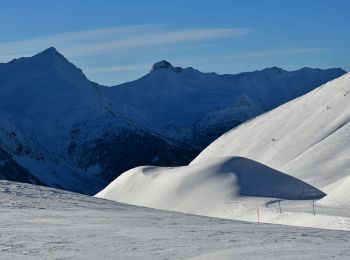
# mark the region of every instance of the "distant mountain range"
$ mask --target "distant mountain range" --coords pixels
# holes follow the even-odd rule
[[[106,88],[105,92],[117,110],[142,125],[162,135],[186,142],[202,149],[228,130],[252,118],[306,93],[328,81],[343,75],[345,71],[341,69],[329,69],[325,70],[305,68],[289,72],[276,67],[264,69],[260,71],[242,73],[231,75],[219,75],[215,73],[204,73],[192,68],[173,67],[168,61],[162,61],[153,65],[152,71],[140,79],[113,87]]]
[[[234,75],[220,75],[213,73],[202,73],[192,68],[173,67],[169,62],[164,61],[154,64],[152,71],[145,76],[135,81],[112,87],[102,86],[88,80],[82,71],[69,62],[52,47],[32,57],[16,59],[8,63],[0,63],[0,178],[40,184],[88,194],[94,194],[105,186],[122,172],[139,165],[183,165],[188,163],[197,155],[200,150],[227,130],[290,100],[300,96],[328,81],[343,75],[345,71],[338,69],[323,70],[306,68],[296,71],[288,72],[278,68],[270,68],[259,71]]]

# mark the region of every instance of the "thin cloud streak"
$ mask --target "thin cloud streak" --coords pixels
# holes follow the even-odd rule
[[[91,55],[91,53],[95,54],[102,54],[111,51],[123,50],[127,48],[155,46],[179,43],[184,42],[188,42],[226,38],[245,36],[249,33],[249,30],[243,29],[198,29],[196,30],[175,31],[169,32],[161,32],[146,34],[139,36],[127,38],[119,40],[115,40],[91,44],[87,44],[74,47],[69,49],[73,54],[80,56]]]
[[[69,57],[76,57],[91,56],[112,53],[124,50],[128,48],[156,46],[185,42],[189,42],[205,40],[210,40],[245,36],[251,32],[247,29],[226,28],[202,29],[170,30],[157,25],[135,25],[133,26],[124,26],[85,31],[66,33],[53,35],[18,41],[8,42],[0,42],[0,58],[15,58],[30,53],[35,53],[52,46],[56,47]]]

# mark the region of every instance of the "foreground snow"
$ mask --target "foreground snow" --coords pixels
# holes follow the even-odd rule
[[[252,223],[234,221],[162,211],[122,204],[58,190],[50,189],[38,186],[0,181],[0,258],[6,259],[125,259],[274,259],[283,257],[283,259],[350,259],[350,232],[336,231]]]

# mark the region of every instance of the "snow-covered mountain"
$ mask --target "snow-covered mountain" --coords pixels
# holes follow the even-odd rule
[[[349,224],[348,211],[350,199],[349,164],[350,144],[349,131],[350,111],[349,107],[350,97],[350,72],[328,83],[301,97],[289,102],[238,127],[223,135],[209,146],[194,160],[187,166],[172,168],[150,167],[139,167],[126,172],[95,196],[137,205],[217,217],[282,224],[342,229]],[[316,202],[316,214],[312,203],[306,201],[309,199],[321,199]]]
[[[163,135],[195,145],[203,148],[222,134],[232,128],[252,118],[310,91],[328,81],[343,75],[345,71],[338,69],[331,69],[325,70],[305,68],[290,72],[275,67],[253,72],[233,75],[219,75],[215,73],[203,73],[192,68],[173,67],[168,61],[162,61],[153,65],[151,72],[138,80],[106,89],[106,95],[110,97],[117,110],[139,123]]]
[[[52,47],[32,57],[19,59],[0,65],[0,176],[5,179],[38,183],[84,193],[93,194],[113,180],[118,174],[135,166],[147,163],[154,163],[160,165],[168,165],[174,162],[181,164],[188,162],[196,154],[191,147],[176,141],[167,139],[151,132],[145,128],[136,124],[127,118],[118,114],[101,91],[103,87],[88,80],[83,73]]]
[[[224,156],[243,156],[260,162],[296,177],[322,190],[329,195],[324,198],[323,203],[329,205],[348,205],[350,198],[349,186],[350,164],[349,158],[350,152],[350,72],[341,77],[325,84],[311,92],[276,109],[263,115],[232,130],[222,136],[203,151],[190,165],[193,165]]]

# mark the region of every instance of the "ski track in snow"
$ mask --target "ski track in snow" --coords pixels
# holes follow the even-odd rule
[[[350,259],[350,232],[284,226],[244,222],[190,215],[133,206],[53,189],[43,187],[4,181],[0,181],[0,259],[234,259],[269,259],[273,258],[294,259]]]

